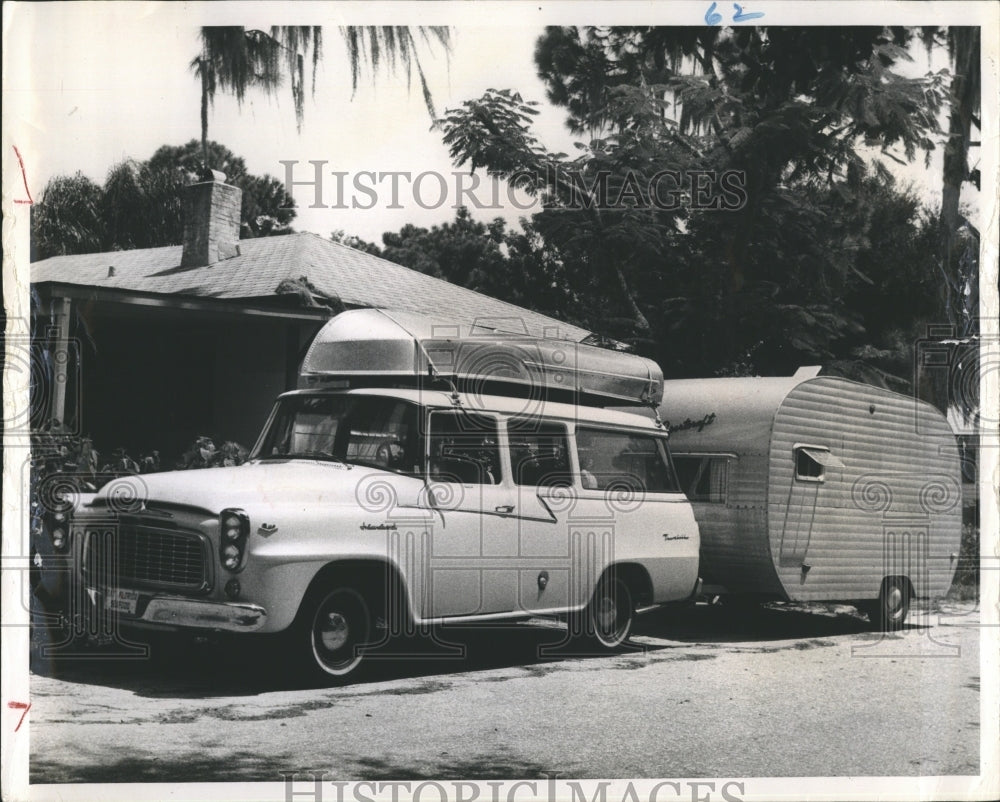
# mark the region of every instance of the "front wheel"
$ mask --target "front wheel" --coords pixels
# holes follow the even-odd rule
[[[878,599],[869,609],[869,617],[873,625],[882,631],[893,632],[901,630],[908,614],[910,600],[909,583],[905,578],[896,577],[884,579]]]
[[[621,579],[604,577],[598,585],[591,601],[581,614],[570,619],[572,634],[604,650],[610,651],[619,648],[630,636],[634,619],[634,607],[631,594],[626,584]]]
[[[302,620],[303,626],[297,634],[298,646],[305,658],[304,662],[312,678],[326,683],[342,683],[356,679],[364,665],[365,647],[371,643],[374,629],[373,618],[369,605],[364,595],[352,587],[338,587],[314,594]]]

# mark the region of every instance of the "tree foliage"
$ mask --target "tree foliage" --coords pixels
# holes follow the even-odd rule
[[[880,162],[870,166],[865,156],[874,148],[894,159],[913,159],[935,148],[937,115],[948,95],[946,72],[910,79],[897,72],[914,34],[905,28],[550,28],[537,44],[536,61],[550,100],[567,109],[570,129],[590,137],[573,157],[547,152],[531,130],[536,107],[510,90],[492,90],[445,113],[440,123],[454,162],[504,177],[543,200],[543,210],[532,217],[531,227],[554,260],[584,324],[653,356],[674,376],[740,372],[789,373],[801,364],[824,363],[858,378],[893,385],[911,372],[907,348],[940,310],[934,299],[933,229],[936,224],[911,193],[897,187]],[[673,204],[658,202],[656,177],[680,176]],[[731,205],[719,175],[739,176],[742,200]]]
[[[283,183],[270,175],[256,176],[248,172],[244,159],[218,143],[209,142],[207,167],[225,174],[228,182],[240,188],[243,192],[241,215],[241,237],[249,238],[291,233],[290,223],[295,218],[294,201],[286,191]],[[176,199],[171,206],[173,228],[170,236],[176,237],[178,231],[182,234],[183,222],[180,216],[179,188],[199,180],[202,173],[202,156],[196,140],[192,140],[182,146],[161,146],[148,161],[146,180],[150,185],[173,184],[171,196]]]
[[[110,168],[103,187],[78,173],[73,176],[58,176],[49,181],[39,202],[31,208],[32,260],[55,255],[155,247],[182,243],[183,234],[182,190],[201,176],[201,148],[195,139],[182,146],[162,146],[145,163],[127,159]],[[244,160],[220,144],[211,141],[209,145],[209,166],[226,173],[229,182],[242,189],[241,237],[248,238],[289,233],[295,215],[294,202],[278,179],[248,173]]]
[[[572,322],[578,317],[578,300],[574,295],[562,262],[546,243],[530,221],[523,219],[521,229],[509,228],[505,220],[499,217],[487,223],[472,219],[467,208],[460,206],[453,221],[428,228],[407,224],[397,232],[383,234],[381,246],[338,231],[330,235],[333,240],[455,284]]]
[[[255,89],[273,95],[287,82],[290,87],[297,126],[300,130],[304,119],[307,64],[309,64],[310,88],[314,93],[316,73],[323,54],[323,32],[321,26],[273,26],[267,31],[236,26],[208,26],[200,28],[201,50],[189,65],[201,83],[201,133],[204,162],[208,162],[208,114],[218,91],[230,93],[241,105],[248,91]],[[415,66],[425,104],[432,119],[435,115],[431,94],[420,60],[418,42],[428,46],[439,45],[450,52],[450,28],[441,26],[409,28],[404,26],[343,26],[339,30],[346,46],[352,91],[356,91],[364,68],[370,67],[374,76],[384,65],[393,73],[402,70],[409,86]]]
[[[103,222],[102,218],[103,192],[101,187],[78,171],[73,176],[56,176],[48,182],[39,201],[31,207],[31,251],[33,260],[50,256],[101,251],[103,242]]]

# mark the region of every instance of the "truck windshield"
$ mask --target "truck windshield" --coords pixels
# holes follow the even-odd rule
[[[419,472],[421,451],[417,442],[417,408],[414,404],[390,398],[363,396],[293,396],[281,400],[253,455],[254,459],[322,459],[353,464],[361,464],[412,474]]]

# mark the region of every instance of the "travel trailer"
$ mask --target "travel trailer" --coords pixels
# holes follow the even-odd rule
[[[522,337],[431,322],[419,317],[367,309],[343,312],[319,331],[302,362],[300,388],[279,397],[245,466],[134,476],[113,481],[75,513],[69,532],[80,584],[94,610],[124,628],[197,633],[281,633],[289,656],[322,682],[350,680],[393,635],[427,625],[514,620],[534,616],[566,617],[571,635],[612,650],[628,639],[636,607],[692,599],[698,584],[699,536],[691,506],[680,489],[669,459],[666,430],[643,415],[604,408],[610,404],[656,405],[663,376],[650,360],[560,340]]]
[[[659,413],[670,432],[671,450],[681,486],[692,502],[701,533],[701,573],[707,594],[748,599],[849,602],[868,612],[873,622],[888,630],[903,627],[911,598],[940,597],[947,592],[956,568],[961,536],[961,485],[957,444],[945,417],[928,404],[878,388],[838,378],[815,375],[819,370],[806,368],[787,378],[730,378],[666,381]]]

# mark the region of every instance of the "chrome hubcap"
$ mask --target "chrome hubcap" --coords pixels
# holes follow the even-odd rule
[[[340,613],[331,611],[327,613],[320,626],[320,640],[323,647],[331,652],[342,648],[349,640],[349,628],[347,618]]]
[[[602,599],[596,617],[597,621],[603,633],[610,634],[614,632],[617,622],[617,609],[613,600],[609,598]]]
[[[891,618],[895,619],[899,617],[902,611],[903,605],[903,594],[900,588],[894,586],[887,595],[886,600],[886,609]]]

